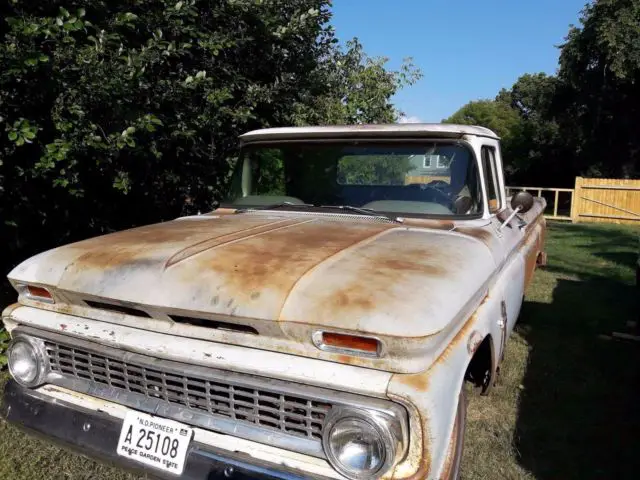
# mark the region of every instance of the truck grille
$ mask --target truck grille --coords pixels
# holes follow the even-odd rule
[[[321,440],[325,417],[333,405],[312,399],[260,388],[253,388],[230,382],[177,374],[153,368],[53,342],[45,341],[51,371],[57,373],[139,394],[191,409],[205,412],[209,414],[280,431],[287,434],[315,440]]]

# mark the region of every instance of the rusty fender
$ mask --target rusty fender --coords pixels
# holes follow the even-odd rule
[[[438,357],[428,369],[418,374],[395,374],[391,379],[386,393],[389,397],[405,405],[410,414],[411,441],[406,459],[396,467],[392,478],[411,480],[445,478],[452,463],[450,456],[454,452],[449,447],[454,438],[454,428],[458,398],[464,379],[466,369],[481,341],[489,335],[497,334],[492,327],[497,323],[490,320],[499,314],[500,302],[487,295],[472,314],[442,342],[443,347]]]

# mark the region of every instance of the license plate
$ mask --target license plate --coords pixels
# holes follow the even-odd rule
[[[178,475],[182,474],[189,445],[193,435],[193,429],[174,421],[134,411],[128,411],[125,417],[117,447],[117,454],[147,465]]]

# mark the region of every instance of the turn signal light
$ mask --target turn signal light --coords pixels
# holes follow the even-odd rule
[[[381,349],[381,344],[379,340],[375,338],[367,337],[331,332],[316,332],[314,335],[314,343],[321,349],[331,351],[345,351],[346,353],[363,354],[370,356],[379,356]]]
[[[48,303],[54,303],[54,300],[49,290],[43,287],[32,285],[18,285],[17,289],[20,295],[33,300]]]

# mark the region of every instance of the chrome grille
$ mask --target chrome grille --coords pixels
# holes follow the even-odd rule
[[[153,368],[53,342],[45,341],[51,371],[57,373],[139,394],[213,415],[280,431],[287,434],[320,441],[325,418],[332,405],[312,399],[260,388],[251,388],[230,382],[213,381],[204,377],[181,375]]]

